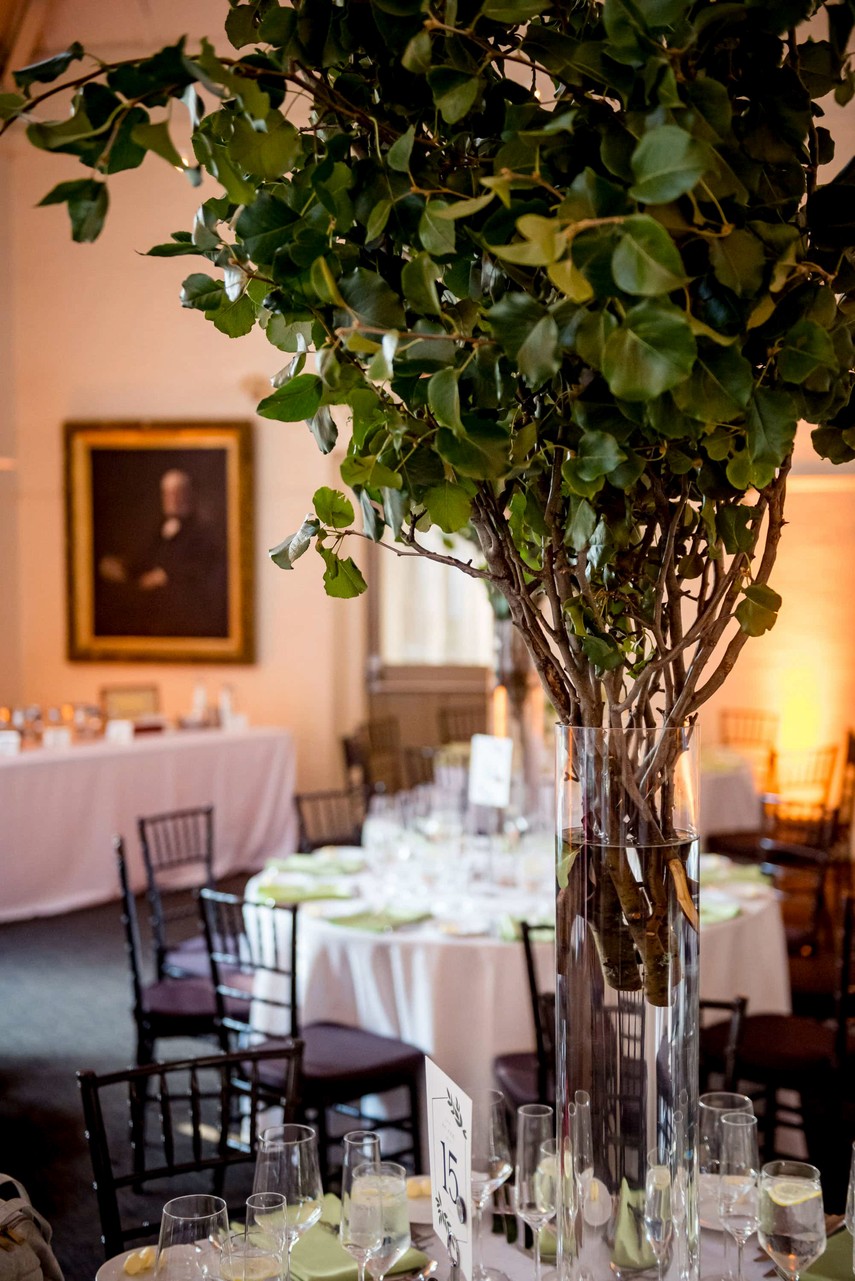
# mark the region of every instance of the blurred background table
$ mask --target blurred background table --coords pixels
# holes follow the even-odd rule
[[[119,896],[111,842],[115,832],[125,836],[133,889],[143,889],[144,873],[135,829],[138,816],[216,803],[215,875],[259,867],[266,858],[295,848],[296,830],[293,808],[295,753],[291,735],[284,729],[255,728],[237,731],[207,730],[141,736],[126,744],[101,741],[59,749],[38,749],[0,759],[0,866],[2,870],[0,922],[65,912]]]

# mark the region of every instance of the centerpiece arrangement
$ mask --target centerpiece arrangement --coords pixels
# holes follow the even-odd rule
[[[285,424],[305,424],[326,453],[346,420],[350,430],[340,476],[354,496],[323,486],[303,524],[270,552],[283,570],[314,548],[330,595],[351,598],[366,589],[357,558],[362,538],[455,566],[502,596],[563,727],[558,875],[558,1137],[569,1138],[577,1091],[590,1114],[594,1158],[576,1225],[559,1220],[561,1245],[591,1274],[643,1272],[654,1264],[637,1229],[648,1161],[668,1166],[685,1223],[684,1275],[698,1277],[694,1165],[697,1028],[696,832],[689,750],[697,710],[722,685],[748,638],[772,627],[781,601],[771,584],[797,421],[808,420],[818,452],[835,463],[855,459],[855,418],[851,412],[854,224],[850,166],[823,185],[818,174],[834,155],[820,100],[850,101],[855,83],[846,56],[853,6],[800,0],[580,0],[300,0],[231,2],[225,21],[232,52],[183,43],[115,65],[93,64],[80,46],[15,74],[19,92],[0,96],[6,126],[21,119],[34,146],[78,156],[90,173],[55,186],[42,203],[66,203],[75,240],[95,240],[108,210],[107,178],[154,153],[196,181],[205,170],[222,189],[152,255],[202,258],[183,283],[181,301],[233,339],[259,325],[284,363],[257,412]],[[426,548],[420,538],[429,526],[474,533],[481,551],[468,559]],[[51,121],[46,103],[62,84],[73,89],[71,114]],[[186,108],[195,160],[183,160],[173,135]]]

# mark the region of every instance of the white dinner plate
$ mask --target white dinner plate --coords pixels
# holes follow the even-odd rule
[[[95,1281],[126,1281],[127,1275],[124,1271],[124,1261],[137,1250],[128,1250],[106,1261],[101,1266],[96,1275]],[[154,1277],[154,1266],[137,1274],[143,1281],[149,1277]]]

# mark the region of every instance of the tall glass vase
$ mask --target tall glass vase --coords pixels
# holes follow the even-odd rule
[[[682,728],[615,730],[559,727],[557,770],[557,1063],[556,1096],[560,1150],[574,1152],[574,1185],[558,1215],[559,1277],[583,1281],[656,1275],[660,1256],[667,1281],[697,1281],[699,1270],[695,1144],[698,1078],[697,768],[693,732]],[[650,1187],[657,1188],[658,1220],[650,1219]]]

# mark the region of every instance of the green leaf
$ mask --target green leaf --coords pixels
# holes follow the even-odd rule
[[[57,185],[39,202],[40,206],[66,202],[71,223],[73,241],[80,243],[93,242],[101,232],[108,208],[109,198],[106,184],[93,179],[82,179],[63,182]]]
[[[400,474],[379,461],[375,455],[360,456],[350,455],[342,462],[340,470],[343,481],[353,488],[362,487],[374,489],[402,489],[402,479]]]
[[[437,316],[441,314],[441,309],[436,284],[438,269],[428,254],[420,253],[404,265],[401,275],[401,283],[407,305],[411,310],[423,315]]]
[[[747,406],[754,386],[754,374],[750,363],[739,353],[731,348],[713,348],[707,345],[699,352],[697,361],[688,380],[675,389],[674,398],[679,407],[689,414],[706,422],[729,423],[740,417]]]
[[[439,220],[454,220],[464,217],[469,217],[489,205],[494,200],[494,192],[489,192],[485,195],[457,201],[441,209],[435,209],[433,216]]]
[[[235,227],[236,232],[253,261],[259,264],[271,264],[275,254],[290,238],[290,228],[296,217],[285,203],[270,193],[262,191],[253,202],[245,207],[238,218]]]
[[[20,94],[8,93],[0,93],[0,120],[4,121],[9,120],[19,115],[21,109],[26,106],[27,100]]]
[[[456,432],[463,432],[463,426],[460,416],[459,373],[455,368],[445,368],[432,375],[428,383],[428,404],[435,419],[442,426],[450,428]]]
[[[664,124],[656,127],[643,135],[632,154],[631,165],[635,182],[629,193],[637,200],[646,204],[667,203],[692,190],[704,173],[714,165],[714,155],[707,145],[675,125]]]
[[[717,531],[728,553],[732,555],[737,553],[750,551],[753,538],[749,525],[753,513],[751,507],[740,505],[720,507],[715,517]]]
[[[256,43],[259,39],[257,22],[258,6],[254,4],[244,4],[231,9],[225,18],[225,31],[230,42],[234,48],[239,49],[249,44]]]
[[[423,29],[411,38],[404,50],[401,60],[403,66],[413,74],[426,75],[432,67],[432,51],[431,40],[429,32]]]
[[[736,229],[726,236],[714,239],[710,246],[710,261],[715,275],[719,282],[741,296],[753,296],[761,288],[765,267],[765,252],[762,242],[748,230]]]
[[[313,537],[318,533],[319,525],[316,519],[307,517],[298,530],[269,551],[269,556],[278,567],[289,571],[295,562],[308,548]]]
[[[438,217],[448,207],[445,201],[433,200],[427,203],[419,221],[418,233],[423,247],[428,253],[437,257],[447,256],[454,253],[456,237],[454,225],[452,221]]]
[[[832,340],[826,331],[812,321],[804,319],[792,326],[782,340],[778,358],[778,370],[784,381],[801,384],[819,367],[836,369],[837,361]]]
[[[313,505],[318,519],[323,525],[338,529],[345,528],[352,524],[354,517],[354,509],[352,504],[341,491],[325,486],[317,489],[313,497]]]
[[[183,281],[180,296],[180,300],[183,307],[208,311],[216,310],[224,300],[224,288],[222,282],[213,279],[204,273],[193,273]]]
[[[538,15],[545,9],[549,7],[545,0],[485,0],[481,10],[481,15],[498,22],[514,25],[525,22],[529,19]]]
[[[427,76],[435,104],[446,123],[453,124],[459,122],[471,109],[480,95],[482,87],[481,80],[455,68],[445,66],[434,68]]]
[[[509,437],[491,424],[468,426],[464,435],[457,435],[447,429],[440,429],[437,435],[436,452],[460,474],[475,479],[498,479],[508,474],[511,467]]]
[[[373,206],[366,225],[366,242],[370,243],[378,238],[383,232],[388,222],[393,205],[391,200],[385,199],[379,201]]]
[[[338,280],[338,288],[346,303],[362,321],[380,330],[405,329],[404,310],[397,295],[380,275],[360,266]]]
[[[680,253],[665,228],[653,218],[644,215],[627,218],[621,226],[621,238],[612,256],[611,267],[615,283],[627,293],[649,297],[669,293],[681,287],[686,280]]]
[[[547,268],[547,274],[552,283],[567,297],[572,301],[579,304],[589,301],[594,295],[594,289],[588,280],[576,266],[571,257],[567,256],[563,260],[549,264]]]
[[[335,446],[338,436],[338,429],[328,406],[321,405],[308,422],[309,428],[322,454],[329,454]]]
[[[760,489],[770,483],[792,449],[797,421],[797,415],[794,403],[790,396],[784,391],[760,389],[755,392],[746,416],[746,431],[748,451],[752,462],[752,483]]]
[[[447,533],[457,532],[467,524],[470,518],[472,504],[470,494],[460,485],[445,481],[441,485],[430,487],[423,496],[422,501],[433,523]]]
[[[533,389],[537,389],[560,368],[561,358],[558,346],[558,327],[552,315],[545,315],[538,321],[519,348],[516,359],[520,370],[527,385]]]
[[[26,91],[34,83],[49,83],[59,78],[68,68],[72,62],[81,60],[86,52],[79,42],[73,42],[66,51],[13,72],[13,77],[18,87]]]
[[[613,670],[622,664],[624,660],[624,655],[614,642],[605,638],[594,636],[586,636],[582,641],[582,648],[587,658],[597,667],[602,670]]]
[[[630,401],[651,400],[680,383],[690,373],[696,357],[696,343],[690,327],[682,313],[675,308],[645,301],[631,309],[623,322],[608,337],[603,348],[602,371],[614,396]]]
[[[619,447],[615,438],[607,433],[596,431],[587,431],[582,435],[577,452],[577,477],[586,482],[591,482],[613,471],[627,456]]]
[[[410,161],[415,138],[415,128],[411,125],[405,133],[398,138],[389,149],[386,157],[389,167],[397,172],[408,173]]]
[[[577,552],[582,550],[589,542],[597,522],[595,511],[587,500],[574,495],[570,500],[570,515],[565,527],[564,540]]]
[[[545,307],[525,293],[506,293],[500,301],[490,308],[485,317],[496,340],[510,358],[515,361],[519,351],[534,328],[546,314]]]
[[[218,330],[233,338],[245,336],[253,328],[257,314],[255,306],[251,299],[246,293],[233,300],[223,299],[219,307],[208,312],[207,316]]]
[[[331,597],[346,599],[353,598],[361,594],[367,589],[367,585],[360,571],[351,557],[342,558],[319,542],[316,546],[325,563],[323,578],[326,594]]]
[[[313,418],[320,405],[323,392],[323,383],[317,375],[304,373],[294,378],[258,404],[256,412],[263,417],[285,422],[296,422]]]
[[[735,615],[742,631],[751,636],[758,636],[763,634],[774,626],[782,601],[781,596],[767,585],[753,584],[745,589],[744,598],[736,608]]]
[[[155,124],[149,123],[142,123],[135,125],[131,131],[131,138],[135,143],[161,157],[172,167],[182,170],[186,167],[170,136],[168,124],[165,120]]]
[[[239,117],[234,121],[232,137],[228,145],[228,151],[232,160],[246,172],[268,181],[274,181],[290,171],[300,154],[300,137],[296,128],[274,111],[268,117],[264,126],[254,127],[247,119]]]

